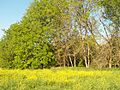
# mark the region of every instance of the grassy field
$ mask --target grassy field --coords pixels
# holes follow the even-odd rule
[[[54,69],[33,70],[0,70],[0,90],[120,90],[120,71],[119,69],[115,69],[107,70],[106,69],[102,70],[86,69],[76,68],[56,68]]]

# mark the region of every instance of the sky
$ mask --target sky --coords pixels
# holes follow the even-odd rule
[[[14,23],[19,22],[23,16],[26,12],[26,10],[30,5],[33,1],[34,0],[0,0],[0,39],[2,37],[4,33],[3,33],[2,29],[5,29],[9,28],[10,25]]]

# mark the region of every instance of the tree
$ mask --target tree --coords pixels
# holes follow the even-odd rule
[[[39,1],[35,0],[37,1],[34,1],[32,5],[31,5],[27,11],[26,15],[24,16],[22,20],[19,24],[20,25],[13,25],[13,27],[10,27],[6,34],[5,38],[6,40],[4,41],[6,41],[4,45],[5,46],[4,48],[6,53],[3,53],[6,55],[7,52],[8,56],[7,55],[5,59],[5,56],[3,57],[6,63],[6,58],[8,58],[9,65],[11,64],[12,66],[10,67],[15,68],[19,68],[23,69],[28,68],[37,68],[50,67],[48,66],[54,64],[54,58],[53,51],[51,45],[51,40],[54,27],[53,25],[54,21],[54,17],[57,11],[56,10],[52,4],[48,1],[47,0]],[[11,57],[11,52],[13,52],[12,55]],[[9,51],[7,50],[8,48],[9,50]],[[12,63],[9,62],[13,61],[12,62]],[[7,46],[6,45],[7,43]]]
[[[7,30],[5,31],[5,35],[0,42],[1,43],[0,48],[0,52],[2,53],[0,53],[1,67],[3,67],[12,68],[13,66],[13,61],[15,56],[15,52],[14,51],[17,45],[17,41],[18,37],[17,39],[18,35],[18,31],[20,30],[19,27],[19,23],[18,23],[11,25],[11,27]]]

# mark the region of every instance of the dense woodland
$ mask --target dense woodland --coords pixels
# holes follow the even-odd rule
[[[27,10],[21,21],[11,25],[7,30],[4,30],[5,34],[0,41],[0,68],[25,69],[37,69],[41,68],[60,67],[83,67],[90,68],[88,67],[99,68],[116,68],[120,67],[120,0],[34,0],[34,1]]]

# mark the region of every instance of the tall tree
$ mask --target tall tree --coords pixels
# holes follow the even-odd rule
[[[8,60],[10,63],[12,58],[12,68],[23,68],[21,69],[28,68],[40,68],[47,67],[53,63],[54,63],[54,58],[53,51],[51,47],[51,42],[54,24],[54,18],[56,14],[57,11],[52,2],[51,2],[47,0],[40,0],[42,1],[37,0],[35,1],[34,1],[32,5],[31,5],[27,11],[26,15],[24,16],[22,20],[19,24],[20,25],[8,28],[11,30],[7,30],[7,33],[5,37],[6,39],[6,43],[4,44],[6,47],[4,48],[8,56],[5,57],[9,59]],[[8,50],[6,49],[10,49],[9,53]],[[12,53],[13,51],[12,55],[11,57],[11,51]],[[4,60],[6,60],[5,58]],[[7,46],[6,45],[7,43]]]

